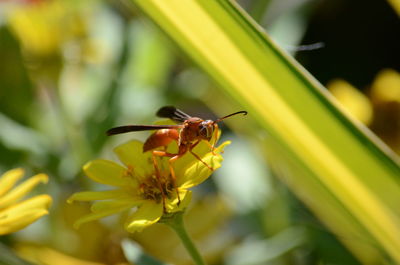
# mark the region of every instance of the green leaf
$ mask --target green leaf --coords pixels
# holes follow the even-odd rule
[[[357,257],[365,264],[381,263],[385,257],[389,257],[400,264],[400,187],[399,183],[400,169],[397,159],[369,130],[352,120],[340,111],[333,99],[324,88],[290,57],[282,52],[250,18],[231,1],[221,0],[206,1],[202,0],[131,0],[141,9],[181,47],[194,61],[241,104],[268,134],[264,142],[271,165],[282,178],[328,227],[332,229]]]

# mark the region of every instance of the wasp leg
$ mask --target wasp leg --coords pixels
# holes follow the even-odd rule
[[[207,142],[210,147],[211,147],[211,151],[214,156],[216,155],[215,151],[215,147],[217,143],[218,137],[218,127],[215,123],[214,125],[214,128],[213,135],[214,133],[213,137],[214,141],[212,145],[208,142]]]
[[[161,191],[162,200],[163,204],[163,212],[166,213],[167,213],[165,205],[166,196],[163,189],[161,181],[161,177],[158,165],[156,160],[156,156],[153,152],[152,154],[152,158],[154,166],[156,172],[156,176],[160,191]]]
[[[171,157],[168,162],[169,162],[169,167],[171,175],[172,183],[177,195],[178,202],[178,206],[180,205],[181,201],[177,185],[176,184],[176,177],[175,172],[172,165],[173,161],[174,162],[183,155],[169,153],[164,151],[153,151],[153,155],[157,156],[166,157]]]
[[[214,152],[215,150],[215,144],[214,146],[215,142],[214,143],[212,146],[210,143],[211,142],[205,141],[210,148],[211,149],[211,153],[215,156],[218,155]]]
[[[198,141],[189,147],[189,151],[194,157],[200,161],[208,168],[212,171],[213,171],[215,170],[204,161],[196,154],[193,152],[193,148],[201,141],[199,139]]]
[[[178,202],[178,206],[180,205],[181,201],[178,189],[176,185],[176,177],[175,172],[173,168],[173,163],[182,156],[178,154],[173,157],[168,161],[172,179],[173,180],[173,184],[175,188],[177,194]]]

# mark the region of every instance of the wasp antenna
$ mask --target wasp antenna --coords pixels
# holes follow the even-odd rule
[[[226,116],[220,118],[214,121],[214,123],[217,123],[225,119],[235,115],[240,114],[247,115],[248,112],[246,111],[239,111],[234,113],[233,113]]]

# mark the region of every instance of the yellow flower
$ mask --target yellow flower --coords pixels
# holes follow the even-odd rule
[[[57,53],[59,49],[59,47],[66,35],[66,27],[69,23],[64,22],[68,21],[67,10],[67,4],[60,1],[53,1],[49,2],[45,2],[33,5],[21,5],[13,9],[9,17],[9,23],[13,32],[19,39],[24,49],[30,53],[35,55],[44,56]]]
[[[228,223],[233,214],[222,197],[215,195],[207,195],[192,203],[185,212],[184,220],[188,231],[206,262],[206,264],[219,264],[222,259],[225,252],[233,246],[237,239],[229,229]],[[168,264],[182,265],[185,264],[193,264],[193,262],[173,230],[166,226],[157,224],[150,227],[141,233],[134,234],[131,238],[143,248],[145,253],[150,255]],[[207,218],[204,218],[206,212]]]
[[[396,152],[400,154],[400,128],[397,121],[400,119],[400,73],[392,69],[382,69],[376,76],[370,87],[369,92],[365,95],[345,81],[340,79],[334,80],[327,84],[328,88],[344,107],[348,111],[357,119],[365,124]]]
[[[396,102],[398,105],[400,102],[400,73],[393,69],[382,69],[376,76],[371,86],[371,99],[374,103],[378,104],[383,103]]]
[[[341,79],[334,79],[327,84],[328,88],[336,99],[342,104],[346,111],[348,111],[351,116],[365,124],[368,125],[370,124],[373,118],[373,108],[371,103],[367,96],[365,95],[356,88],[346,81]]]
[[[144,143],[134,140],[117,147],[114,151],[125,166],[124,167],[114,162],[106,160],[96,160],[88,162],[83,168],[86,175],[94,181],[115,187],[115,189],[102,191],[89,191],[76,193],[69,198],[68,202],[77,201],[103,200],[93,204],[91,208],[92,213],[82,217],[75,224],[76,228],[85,222],[96,220],[137,206],[137,210],[128,217],[125,223],[125,229],[129,232],[141,231],[142,229],[159,221],[163,215],[184,210],[190,201],[192,193],[188,189],[203,182],[211,175],[212,171],[190,153],[186,154],[174,163],[174,168],[176,176],[176,188],[174,188],[168,165],[168,158],[156,158],[160,171],[160,179],[157,178],[151,152],[142,153]],[[215,170],[220,167],[223,159],[220,154],[229,142],[225,142],[215,149],[213,155],[206,142],[201,142],[193,151],[205,162]],[[167,150],[173,153],[177,151],[176,143],[172,143]],[[178,199],[177,192],[179,193],[180,203]]]
[[[23,197],[31,191],[35,186],[41,182],[46,183],[48,180],[48,176],[44,174],[39,174],[34,176],[12,189],[18,180],[22,178],[24,171],[21,169],[13,169],[3,174],[0,178],[0,235],[8,234],[19,230],[32,223],[44,215],[48,214],[48,209],[50,206],[52,200],[50,196],[44,194],[36,196],[24,201],[20,201]]]
[[[39,264],[46,265],[50,264],[65,265],[106,265],[104,263],[89,261],[77,258],[66,254],[54,249],[48,247],[31,245],[25,244],[27,245],[18,245],[17,250],[18,254],[26,260],[32,262],[32,264]],[[127,265],[127,263],[120,263],[117,265]]]

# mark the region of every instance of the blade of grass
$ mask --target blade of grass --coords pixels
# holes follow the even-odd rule
[[[288,165],[285,173],[284,164],[280,163],[280,172],[293,177],[287,178],[294,190],[303,198],[311,198],[306,193],[315,194],[321,198],[312,198],[323,205],[325,201],[318,201],[327,194],[336,201],[331,203],[333,214],[326,213],[324,207],[312,207],[329,227],[346,234],[346,226],[335,225],[335,221],[341,219],[347,222],[353,230],[362,231],[370,242],[383,250],[382,257],[386,255],[400,263],[400,219],[399,215],[400,187],[399,183],[400,169],[398,163],[388,149],[365,128],[348,118],[340,111],[331,97],[304,69],[278,49],[273,43],[248,16],[241,11],[231,2],[223,0],[210,1],[196,0],[131,0],[149,16],[205,71],[249,111],[262,127],[267,130],[272,140],[267,142],[273,163],[286,161]],[[352,247],[353,252],[365,263],[373,263],[370,258],[366,258],[362,251],[357,251],[357,247]],[[318,183],[318,185],[300,184],[303,178]],[[290,163],[298,165],[304,170],[295,173]],[[282,151],[286,154],[274,159],[275,153],[270,150]],[[280,148],[272,148],[272,144],[277,144]]]

